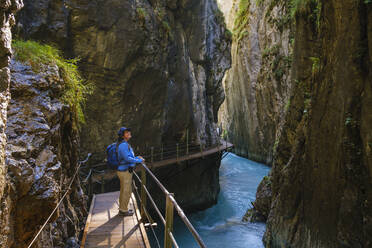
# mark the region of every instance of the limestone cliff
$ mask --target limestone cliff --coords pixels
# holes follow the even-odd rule
[[[133,145],[143,151],[146,145],[155,147],[161,143],[174,143],[185,138],[185,130],[189,129],[191,138],[199,139],[201,143],[216,143],[216,133],[217,111],[224,99],[222,80],[225,71],[230,65],[230,50],[229,35],[224,26],[223,17],[219,11],[215,0],[202,0],[170,1],[160,0],[122,1],[116,0],[106,1],[70,1],[66,2],[55,0],[25,0],[25,7],[19,15],[18,33],[24,37],[59,43],[65,52],[81,58],[81,68],[87,79],[95,84],[96,89],[86,106],[87,125],[82,131],[82,146],[85,151],[96,152],[97,159],[102,159],[102,153],[107,145],[115,139],[117,130],[122,125],[131,126],[134,134]]]
[[[57,66],[44,66],[37,74],[29,66],[13,61],[11,65],[11,85],[10,89],[11,97],[7,112],[8,118],[6,130],[7,139],[6,154],[9,181],[7,189],[7,211],[9,222],[7,229],[8,240],[4,247],[26,247],[49,215],[56,206],[59,200],[65,192],[76,169],[78,156],[78,135],[72,127],[73,117],[70,108],[59,99],[64,88],[64,83],[61,77]],[[67,198],[59,208],[57,213],[40,236],[35,247],[64,247],[70,237],[77,239],[81,230],[86,212],[86,200],[77,177]]]
[[[9,66],[11,54],[11,44],[12,38],[11,31],[11,27],[15,22],[14,13],[23,6],[22,0],[14,0],[10,1],[6,0],[1,0],[0,3],[0,247],[4,247],[9,241],[9,227],[10,223],[9,214],[8,180],[7,176],[7,168],[5,164],[5,154],[6,138],[5,131],[7,115],[7,107],[9,100],[10,71]]]
[[[81,58],[80,68],[87,80],[95,85],[95,92],[88,100],[85,108],[86,124],[82,129],[81,136],[82,151],[93,152],[93,162],[101,162],[105,155],[105,147],[115,140],[118,128],[123,125],[131,127],[134,138],[131,142],[137,153],[146,153],[148,147],[185,142],[186,130],[189,129],[189,139],[207,145],[217,144],[217,112],[224,99],[222,80],[225,72],[230,66],[230,33],[226,30],[223,20],[223,16],[217,7],[216,0],[186,0],[182,1],[156,0],[125,1],[117,0],[82,1],[78,0],[67,1],[51,0],[25,0],[25,6],[18,16],[18,24],[15,30],[20,36],[59,44],[66,54]],[[219,189],[218,173],[220,156],[212,156],[205,160],[199,160],[197,164],[205,166],[201,170],[204,176],[200,178],[191,167],[182,173],[200,181],[194,183],[203,188],[197,198],[183,199],[191,201],[190,210],[208,206],[216,202]],[[164,183],[174,180],[185,180],[189,177],[180,175],[172,179],[166,176],[175,173],[170,166],[168,171],[162,171]],[[175,194],[181,196],[185,187],[177,187]]]
[[[294,56],[292,76],[294,86],[282,133],[280,137],[271,175],[270,181],[272,196],[265,237],[266,247],[372,247],[372,241],[372,110],[372,74],[371,70],[372,42],[372,7],[370,1],[335,0],[319,1],[302,1],[294,8],[296,25]]]
[[[224,78],[224,84],[226,99],[220,110],[219,118],[226,136],[235,146],[235,152],[248,158],[268,164],[272,164],[273,152],[276,146],[286,107],[289,102],[289,93],[291,88],[290,71],[292,56],[292,38],[293,34],[289,14],[289,1],[273,1],[237,0],[232,2],[231,10],[225,10],[229,27],[233,31],[232,55],[232,66]]]

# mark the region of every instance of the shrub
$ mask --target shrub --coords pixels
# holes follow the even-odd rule
[[[250,0],[240,0],[239,4],[238,8],[239,7],[234,23],[234,28],[233,30],[235,39],[238,41],[240,41],[244,36],[248,34],[249,33],[244,31],[244,30],[249,21],[249,14]]]
[[[33,41],[14,40],[13,43],[14,54],[16,59],[22,62],[29,64],[36,73],[40,71],[42,65],[54,65],[58,66],[61,75],[65,83],[65,87],[61,99],[64,102],[69,105],[75,115],[75,120],[78,120],[76,127],[79,127],[79,123],[85,123],[85,120],[83,112],[83,104],[85,103],[87,95],[93,93],[93,86],[90,84],[86,84],[79,72],[77,64],[80,60],[76,58],[72,59],[64,59],[60,51],[56,48],[52,46],[43,44]]]

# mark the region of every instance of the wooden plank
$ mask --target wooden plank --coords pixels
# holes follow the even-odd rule
[[[95,195],[90,208],[90,214],[84,232],[85,237],[80,248],[99,247],[116,247],[135,248],[139,247],[144,248],[150,248],[148,239],[142,223],[140,223],[140,219],[138,219],[137,214],[139,210],[133,194],[131,195],[130,204],[129,202],[130,207],[134,209],[136,215],[124,217],[118,215],[118,203],[119,192],[113,192],[109,193],[99,194]]]
[[[81,248],[84,248],[87,236],[88,229],[90,224],[93,210],[95,202],[95,195],[93,195],[91,204],[89,212],[86,223],[84,231],[82,240],[81,244]]]

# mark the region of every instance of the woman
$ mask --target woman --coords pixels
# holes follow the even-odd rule
[[[133,150],[128,142],[131,137],[131,130],[125,127],[121,127],[118,132],[118,143],[117,141],[118,147],[118,157],[119,165],[117,171],[117,175],[120,180],[120,186],[119,209],[119,215],[124,216],[129,216],[133,215],[134,211],[132,209],[128,209],[128,204],[131,196],[132,190],[132,174],[133,170],[137,163],[141,163],[145,160],[140,156],[135,157]]]

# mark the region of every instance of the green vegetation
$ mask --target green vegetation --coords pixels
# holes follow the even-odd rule
[[[288,99],[288,100],[285,106],[285,111],[287,112],[289,108],[291,103],[291,99]]]
[[[280,81],[286,72],[291,66],[292,62],[292,57],[291,55],[287,56],[282,55],[280,52],[280,46],[281,45],[277,44],[271,47],[267,47],[263,50],[262,55],[262,59],[267,61],[270,65],[272,73],[273,73],[274,77],[277,81]]]
[[[259,6],[263,4],[265,0],[257,0],[255,1],[257,6]]]
[[[160,23],[162,23],[162,27],[168,37],[172,38],[170,39],[173,40],[174,38],[172,31],[171,33],[171,28],[168,22],[164,20]]]
[[[92,93],[93,89],[92,84],[85,84],[78,70],[77,62],[80,60],[76,59],[67,59],[63,58],[60,51],[55,47],[38,43],[34,41],[29,41],[13,40],[13,47],[16,59],[24,63],[28,63],[35,72],[40,72],[43,65],[54,65],[58,66],[61,75],[65,83],[65,87],[61,99],[63,101],[70,106],[72,110],[75,114],[75,118],[78,122],[76,126],[78,129],[79,123],[85,123],[85,120],[83,112],[83,104],[85,103],[87,95]]]
[[[314,75],[319,72],[320,68],[320,59],[316,57],[310,57],[311,60],[313,64],[312,65],[312,71],[313,75]]]
[[[234,23],[234,27],[233,31],[234,37],[238,42],[246,35],[249,33],[245,30],[244,30],[247,25],[249,21],[249,14],[250,0],[240,0],[239,5],[239,9],[236,16]]]
[[[273,152],[275,153],[277,150],[279,143],[279,138],[276,138],[273,146]]]
[[[222,138],[226,140],[228,138],[228,134],[227,130],[223,130],[222,137]]]
[[[138,16],[140,20],[145,21],[147,16],[148,16],[148,15],[145,10],[144,8],[137,8],[136,11]]]
[[[352,117],[347,117],[345,121],[345,126],[351,125],[353,120],[352,121]]]
[[[304,12],[308,9],[310,10],[311,14],[309,18],[316,26],[318,30],[320,25],[321,8],[321,4],[320,0],[291,0],[290,5],[290,10],[291,8],[290,14],[293,19],[297,13]]]
[[[268,186],[271,186],[271,177],[269,176],[265,176],[264,175],[263,180]]]
[[[290,2],[290,6],[291,10],[290,13],[293,18],[296,14],[296,13],[301,12],[306,10],[306,5],[308,1],[312,1],[310,0],[291,0]]]
[[[225,38],[229,40],[231,40],[233,36],[232,32],[227,28],[225,28]]]

